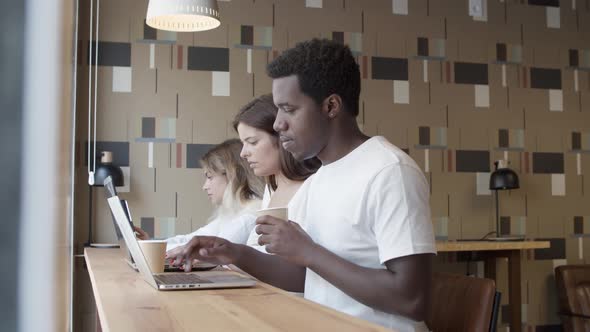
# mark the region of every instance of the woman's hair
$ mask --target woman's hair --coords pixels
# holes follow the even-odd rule
[[[237,128],[240,123],[265,131],[273,137],[274,143],[279,149],[280,170],[284,176],[291,180],[298,181],[303,181],[316,172],[321,165],[320,160],[315,157],[304,161],[298,161],[287,151],[279,144],[278,133],[274,131],[273,126],[279,109],[274,104],[272,94],[265,94],[253,100],[241,108],[235,117],[233,123],[234,128],[237,132]],[[273,190],[277,187],[274,175],[267,179]]]
[[[241,140],[233,138],[225,141],[215,146],[202,156],[200,160],[202,167],[217,174],[223,175],[226,177],[228,184],[224,194],[222,206],[229,207],[231,211],[238,209],[253,199],[261,199],[263,192],[264,183],[261,178],[255,175],[245,160],[240,157],[240,153],[242,148]]]

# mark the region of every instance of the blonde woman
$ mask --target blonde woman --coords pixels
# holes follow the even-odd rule
[[[217,236],[236,243],[246,243],[249,236],[255,225],[256,216],[252,213],[260,208],[264,183],[262,178],[257,177],[246,162],[239,156],[243,146],[239,139],[231,139],[218,144],[206,153],[200,160],[205,176],[205,182],[202,188],[207,194],[210,201],[216,208],[210,217],[206,225],[189,234],[175,236],[167,239],[167,252],[186,243],[194,236],[200,235]],[[148,239],[149,235],[144,231],[136,227],[139,239]]]

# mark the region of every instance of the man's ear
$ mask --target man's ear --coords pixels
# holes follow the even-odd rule
[[[323,106],[323,110],[328,117],[330,118],[334,118],[338,116],[343,110],[343,106],[341,97],[337,94],[331,94],[331,95],[327,97],[324,101]]]

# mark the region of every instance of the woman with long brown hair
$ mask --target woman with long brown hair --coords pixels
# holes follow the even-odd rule
[[[233,124],[243,144],[240,156],[248,162],[255,175],[266,178],[266,185],[262,202],[262,208],[288,207],[289,220],[295,211],[298,200],[295,200],[298,190],[306,179],[317,171],[322,164],[317,158],[301,161],[295,160],[292,155],[281,146],[278,134],[274,131],[273,126],[279,109],[274,105],[272,94],[266,94],[255,99],[240,109],[234,119]],[[248,245],[255,247],[260,250],[264,249],[258,245],[258,235],[253,231],[248,241]]]

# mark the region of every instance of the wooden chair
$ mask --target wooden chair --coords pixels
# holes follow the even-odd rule
[[[555,272],[557,291],[559,302],[559,314],[563,324],[564,331],[570,331],[574,332],[581,331],[590,331],[590,265],[566,265],[556,267]]]
[[[426,322],[429,328],[434,332],[476,332],[478,331],[485,332],[495,327],[495,322],[491,318],[498,316],[493,314],[495,301],[497,294],[494,281],[490,279],[478,278],[452,274],[440,273],[433,273],[430,313]],[[497,311],[499,301],[499,296],[495,306]]]

